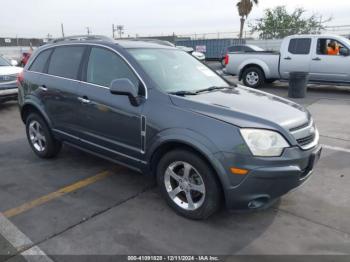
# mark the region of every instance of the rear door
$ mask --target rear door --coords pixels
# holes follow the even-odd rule
[[[30,92],[44,104],[47,96],[41,81],[42,75],[42,74],[46,73],[46,66],[48,62],[48,60],[53,50],[54,49],[48,49],[41,52],[36,56],[34,61],[31,64],[27,71],[24,71],[25,77],[25,81],[21,83],[25,87],[23,90]]]
[[[302,37],[298,38],[291,38],[289,42],[285,45],[281,51],[280,66],[280,73],[282,79],[288,79],[290,72],[309,72],[310,68],[311,52],[311,48],[313,40],[311,37]]]
[[[85,46],[81,45],[70,46],[59,46],[54,48],[52,52],[46,69],[46,73],[42,75],[40,79],[41,89],[45,109],[56,131],[64,132],[67,135],[79,137],[80,129],[78,124],[80,105],[79,98],[81,94],[81,82],[78,81],[81,68],[82,59],[85,51]]]

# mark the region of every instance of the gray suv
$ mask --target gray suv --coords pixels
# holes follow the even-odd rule
[[[178,213],[191,219],[204,219],[216,212],[222,204],[231,209],[261,209],[270,205],[273,201],[302,184],[309,178],[320,156],[319,135],[310,113],[304,108],[290,101],[256,90],[230,84],[209,68],[185,52],[172,47],[141,41],[115,41],[97,37],[78,37],[58,40],[41,47],[35,52],[19,77],[19,100],[21,115],[24,122],[29,143],[34,153],[43,158],[51,158],[57,155],[61,148],[62,142],[151,176],[155,176],[161,193],[169,205]]]

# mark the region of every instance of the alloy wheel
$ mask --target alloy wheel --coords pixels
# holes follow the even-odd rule
[[[39,122],[37,121],[32,121],[29,125],[29,137],[31,142],[33,146],[38,152],[42,152],[45,151],[46,147],[46,138],[43,131],[41,126]]]
[[[205,199],[206,194],[205,185],[203,181],[202,177],[198,171],[190,164],[182,161],[178,161],[173,163],[169,165],[165,172],[164,179],[164,183],[168,194],[172,201],[185,210],[190,211],[196,210],[201,207]]]

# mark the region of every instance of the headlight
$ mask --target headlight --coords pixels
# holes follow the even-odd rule
[[[254,156],[267,157],[273,157],[280,156],[285,148],[289,147],[288,143],[279,133],[272,131],[268,130],[256,129],[241,129],[240,131],[243,137],[249,148]]]

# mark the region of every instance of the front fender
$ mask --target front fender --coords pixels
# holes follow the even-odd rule
[[[216,146],[212,141],[206,137],[198,133],[188,129],[183,129],[175,128],[173,129],[168,129],[160,132],[152,139],[150,143],[146,154],[147,162],[151,163],[152,156],[153,156],[157,149],[168,143],[177,143],[185,145],[190,147],[204,156],[209,162],[216,172],[223,187],[225,187],[230,183],[226,174],[225,169],[218,159],[219,159],[218,154],[222,154]]]

